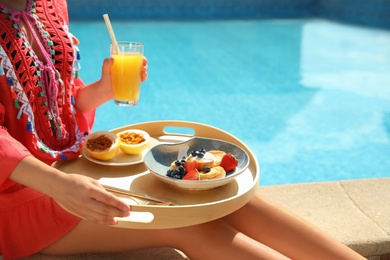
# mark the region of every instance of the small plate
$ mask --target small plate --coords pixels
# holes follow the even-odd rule
[[[249,156],[243,149],[231,143],[220,140],[207,138],[194,137],[189,140],[182,143],[174,144],[160,144],[155,146],[146,153],[144,160],[146,166],[158,179],[175,187],[186,190],[209,190],[226,184],[234,180],[234,178],[246,170],[249,164]],[[220,150],[234,155],[238,160],[238,166],[234,171],[227,173],[226,177],[220,179],[210,180],[201,180],[197,181],[191,180],[183,180],[171,178],[166,176],[166,173],[173,161],[187,157],[191,151],[202,149],[202,148],[208,151],[213,150]]]
[[[94,158],[89,155],[87,151],[83,148],[82,153],[83,156],[88,160],[97,164],[112,166],[124,166],[138,164],[143,162],[145,155],[148,151],[150,149],[159,144],[159,141],[153,138],[151,138],[148,146],[142,153],[134,155],[127,154],[123,152],[119,149],[118,153],[117,154],[113,159],[106,161],[99,160]]]

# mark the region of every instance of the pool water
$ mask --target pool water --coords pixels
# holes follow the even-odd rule
[[[229,132],[244,141],[251,149],[259,160],[261,170],[260,183],[266,185],[383,177],[390,177],[390,31],[357,27],[321,20],[236,20],[232,21],[187,21],[183,22],[165,21],[114,21],[113,26],[118,40],[139,41],[145,43],[145,54],[149,62],[149,79],[143,84],[139,105],[129,108],[117,107],[110,101],[98,109],[94,130],[106,130],[129,124],[155,120],[185,120],[209,124]],[[81,76],[87,84],[99,78],[102,60],[109,55],[110,39],[103,21],[99,22],[76,21],[71,24],[71,30],[81,42]]]

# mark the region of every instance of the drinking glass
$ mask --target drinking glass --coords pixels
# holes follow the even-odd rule
[[[134,106],[138,104],[140,94],[141,76],[141,72],[143,61],[144,44],[137,42],[129,42],[123,41],[116,44],[111,44],[110,51],[111,56],[114,60],[111,70],[112,78],[112,83],[114,98],[114,103],[119,106]]]

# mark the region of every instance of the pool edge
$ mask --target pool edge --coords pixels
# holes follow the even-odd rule
[[[349,180],[330,182],[279,185],[271,186],[260,186],[259,191],[263,197],[278,204],[282,207],[300,216],[339,240],[364,256],[370,259],[381,259],[381,256],[390,256],[390,204],[385,202],[390,200],[390,178],[376,178],[373,179]]]

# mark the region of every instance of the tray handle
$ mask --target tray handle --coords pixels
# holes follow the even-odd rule
[[[232,142],[236,144],[240,142],[236,137],[227,132],[212,126],[201,123],[196,122],[173,120],[162,120],[160,121],[155,121],[139,123],[126,126],[112,130],[114,132],[119,132],[129,128],[141,129],[150,133],[154,136],[179,136],[190,137],[194,136],[210,138],[221,139]]]
[[[129,222],[146,223],[150,223],[154,220],[154,216],[153,213],[149,212],[141,212],[131,211],[129,217],[115,218],[118,222]]]

